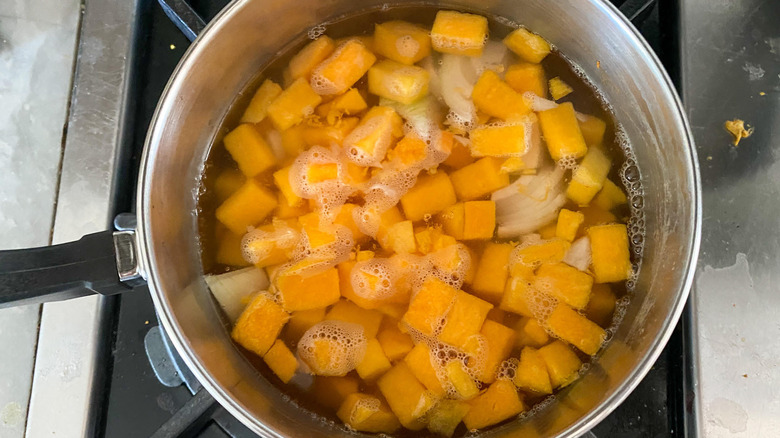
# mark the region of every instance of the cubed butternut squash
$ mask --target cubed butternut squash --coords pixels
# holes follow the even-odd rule
[[[559,77],[555,77],[549,80],[549,88],[550,94],[553,100],[559,100],[573,92],[573,89]]]
[[[240,267],[247,266],[251,264],[243,258],[242,247],[242,241],[243,235],[233,233],[227,230],[219,239],[215,259],[216,262],[224,265]]]
[[[324,119],[328,125],[335,125],[340,117],[344,115],[355,115],[364,110],[368,107],[364,98],[356,88],[351,88],[345,93],[326,103],[321,104],[316,110],[317,115]]]
[[[573,241],[577,235],[580,226],[584,221],[584,214],[577,211],[573,211],[563,208],[559,213],[558,220],[556,226],[556,236],[569,242]]]
[[[445,392],[441,382],[438,377],[433,364],[434,359],[428,346],[424,343],[419,343],[404,357],[404,361],[417,379],[430,391],[437,397],[443,397]]]
[[[487,239],[492,239],[496,224],[495,205],[495,201],[468,201],[464,203],[464,226],[462,234],[464,240]]]
[[[470,408],[469,404],[463,401],[449,400],[441,400],[433,410],[429,414],[427,428],[431,433],[450,438]]]
[[[392,224],[387,230],[380,242],[384,248],[399,254],[406,254],[416,252],[416,245],[412,221],[408,220]]]
[[[394,433],[401,425],[397,418],[386,404],[378,398],[369,395],[358,393],[354,393],[347,396],[343,403],[337,411],[337,416],[352,429],[358,431],[372,433]]]
[[[358,374],[363,380],[370,381],[374,380],[391,368],[391,363],[385,355],[379,342],[376,338],[373,338],[368,340],[365,353],[362,360],[357,365],[355,369]]]
[[[584,309],[587,305],[590,296],[593,283],[593,278],[589,275],[579,270],[564,263],[556,263],[554,264],[544,264],[537,270],[534,282],[534,287],[543,292],[557,298],[567,304],[578,309]]]
[[[481,429],[498,423],[519,414],[525,410],[523,402],[515,386],[509,380],[501,379],[491,384],[488,389],[477,397],[469,401],[470,409],[463,419],[464,423],[469,430]]]
[[[488,319],[484,323],[480,332],[485,341],[485,350],[483,354],[482,364],[474,371],[477,379],[485,383],[493,383],[496,379],[496,374],[501,363],[508,358],[515,345],[516,334],[514,330],[501,324]]]
[[[594,198],[591,204],[596,207],[605,211],[609,211],[620,205],[627,204],[627,198],[623,190],[610,180],[606,179],[601,190]]]
[[[383,160],[387,151],[403,133],[402,127],[403,123],[402,119],[392,108],[384,106],[374,106],[363,116],[360,122],[344,140],[343,145],[346,149],[348,158],[356,164],[364,166],[376,166]]]
[[[322,99],[312,88],[305,79],[299,78],[286,89],[281,92],[271,103],[268,108],[267,113],[277,130],[283,131],[295,125],[298,125],[308,115],[313,114],[315,107],[321,103]]]
[[[538,320],[532,317],[525,317],[520,319],[515,326],[517,334],[516,343],[517,347],[529,346],[537,348],[545,345],[551,340],[547,332],[541,325]]]
[[[227,169],[219,173],[219,174],[214,181],[214,191],[219,202],[222,202],[240,188],[245,183],[246,178],[241,171],[233,169]]]
[[[450,176],[454,190],[459,200],[467,201],[481,198],[496,190],[509,185],[509,174],[500,171],[503,163],[503,159],[492,157],[485,157],[452,173]]]
[[[259,174],[273,166],[277,161],[271,149],[265,141],[259,131],[252,124],[241,124],[236,128],[225,136],[223,140],[225,147],[232,157],[237,163],[240,170],[248,177],[252,177]]]
[[[445,369],[447,380],[461,400],[469,400],[475,397],[479,394],[479,389],[473,377],[466,372],[464,363],[459,360],[451,360],[446,364]]]
[[[520,359],[512,381],[518,388],[538,396],[552,394],[552,387],[548,371],[543,358],[535,348],[531,347],[524,347],[520,354]]]
[[[284,309],[288,311],[295,311],[315,309],[328,306],[337,302],[340,298],[339,285],[339,276],[336,268],[334,267],[316,274],[306,276],[296,275],[291,275],[282,273],[277,279],[277,286],[282,298]]]
[[[452,237],[442,233],[441,228],[435,227],[427,227],[415,233],[415,240],[417,244],[417,251],[423,254],[428,254],[439,250],[451,245],[454,245],[458,242]]]
[[[277,205],[277,198],[273,194],[263,187],[254,179],[249,179],[246,183],[220,205],[216,210],[215,214],[218,220],[234,233],[243,235],[247,230],[248,227],[257,225],[271,213]]]
[[[442,10],[437,12],[430,34],[432,46],[437,52],[476,57],[481,55],[488,36],[488,23],[486,18],[479,15]]]
[[[521,245],[512,253],[512,264],[510,268],[511,275],[518,275],[518,273],[525,273],[528,267],[535,268],[543,264],[557,263],[562,261],[571,246],[570,242],[558,238],[551,239],[530,245]]]
[[[603,327],[607,327],[611,324],[613,315],[617,300],[616,296],[608,284],[594,284],[592,291],[591,297],[585,310],[587,318]]]
[[[332,54],[335,49],[335,43],[329,36],[322,35],[302,48],[299,52],[291,58],[285,73],[285,77],[291,82],[301,78],[303,78],[308,81],[314,68]]]
[[[347,300],[342,300],[332,306],[325,316],[324,320],[338,320],[358,324],[364,328],[364,334],[368,340],[376,337],[383,317],[381,313],[375,310],[370,310],[364,309],[352,302]]]
[[[542,37],[531,32],[525,28],[521,27],[509,34],[503,41],[505,45],[522,59],[530,63],[538,64],[550,53],[551,48],[548,42]]]
[[[606,123],[598,117],[586,115],[578,115],[578,120],[579,126],[588,147],[601,146],[606,130]]]
[[[464,235],[465,223],[465,208],[464,203],[460,202],[452,205],[443,210],[439,215],[439,218],[443,226],[445,232],[456,239],[462,240]]]
[[[457,201],[454,188],[449,176],[443,171],[439,171],[434,174],[419,177],[416,184],[400,200],[406,218],[412,221],[418,221],[423,219],[427,216],[435,214],[456,203]]]
[[[589,355],[593,355],[597,353],[604,341],[606,334],[604,330],[595,323],[589,320],[565,304],[559,303],[551,313],[546,322],[548,328],[555,336],[575,346],[584,353]]]
[[[540,97],[547,98],[547,82],[544,69],[540,64],[532,63],[518,63],[508,67],[505,74],[505,82],[517,92],[522,95],[523,93],[530,92],[535,94]]]
[[[334,145],[341,146],[346,136],[359,124],[359,118],[355,117],[347,117],[335,120],[333,124],[322,126],[307,126],[302,133],[302,137],[307,146],[317,146],[330,147]]]
[[[374,36],[374,49],[376,53],[397,62],[409,65],[413,64],[429,55],[431,50],[431,40],[428,30],[414,24],[404,21],[390,21],[375,25]]]
[[[614,224],[610,225],[602,225],[590,227],[587,232],[591,244],[592,266],[594,277],[597,283],[609,283],[622,281],[628,279],[632,273],[632,267],[630,258],[627,228],[625,224]]]
[[[280,192],[278,195],[278,203],[277,208],[274,213],[275,216],[280,219],[293,219],[304,215],[310,212],[308,203],[302,202],[298,205],[294,207],[290,207],[286,197]]]
[[[546,367],[549,374],[550,382],[553,388],[558,388],[563,387],[571,383],[577,379],[579,370],[582,364],[580,360],[571,348],[561,341],[557,340],[541,348],[538,351],[544,361]]]
[[[244,112],[240,120],[241,123],[260,123],[266,117],[268,108],[271,102],[282,92],[282,88],[277,84],[269,79],[266,79],[254,94],[247,108]]]
[[[295,356],[280,338],[278,338],[262,358],[269,367],[283,383],[287,383],[291,380],[298,368],[298,362]]]
[[[429,74],[427,70],[417,66],[404,64],[387,59],[374,64],[368,71],[368,89],[372,94],[399,102],[403,104],[410,104],[428,93]]]
[[[470,131],[471,149],[471,154],[476,157],[490,156],[495,157],[520,156],[525,154],[527,145],[526,136],[530,135],[529,129],[532,129],[532,122],[518,123],[480,126]]]
[[[355,38],[351,38],[337,47],[333,53],[316,66],[311,75],[311,83],[314,90],[321,95],[331,95],[344,93],[351,87],[366,73],[376,60],[376,56],[369,50],[363,42]]]
[[[517,120],[530,113],[531,109],[529,104],[522,95],[518,93],[499,77],[497,73],[488,69],[482,73],[474,86],[471,96],[474,103],[477,109],[491,116],[499,118],[506,121],[512,121]]]
[[[537,231],[541,239],[546,240],[553,239],[556,235],[557,222],[552,222],[549,224],[544,226]]]
[[[398,326],[398,320],[388,317],[383,320],[382,325],[377,335],[377,339],[382,347],[384,353],[388,359],[394,362],[400,360],[410,352],[414,347],[414,342],[409,334],[401,332]]]
[[[502,243],[493,243],[491,242],[486,244],[480,259],[472,286],[476,295],[492,303],[496,304],[500,303],[505,287],[508,276],[509,257],[514,247],[512,244]]]
[[[414,376],[408,367],[404,362],[399,362],[379,379],[377,383],[380,391],[403,426],[411,430],[420,430],[426,425],[420,418],[434,407],[436,400]]]
[[[587,153],[588,149],[578,123],[573,106],[570,102],[566,102],[555,107],[538,113],[538,117],[542,133],[547,144],[548,150],[552,158],[557,161],[564,159],[576,159],[582,157]]]
[[[397,143],[395,147],[388,152],[387,157],[389,161],[397,161],[402,165],[401,168],[408,168],[420,164],[427,156],[428,145],[420,138],[416,135],[412,134],[407,134]]]
[[[525,275],[513,275],[507,281],[504,293],[499,306],[500,309],[520,315],[525,316],[533,316],[529,304],[532,298],[533,269],[529,268],[529,274]]]
[[[332,409],[338,409],[350,394],[357,393],[359,389],[359,379],[348,374],[347,376],[315,376],[312,390],[315,400],[319,403]]]
[[[272,346],[289,318],[289,314],[279,305],[273,301],[272,297],[266,293],[257,293],[239,317],[232,331],[231,336],[238,344],[262,357]]]
[[[442,163],[452,169],[456,170],[461,168],[474,162],[474,158],[471,154],[470,147],[467,146],[456,140],[454,143],[450,153],[446,160]]]
[[[352,236],[355,241],[359,243],[364,242],[368,237],[360,229],[355,222],[353,213],[358,206],[356,204],[348,203],[344,203],[339,209],[333,221],[335,224],[345,226],[352,232]]]
[[[599,147],[593,147],[588,150],[580,165],[572,174],[572,179],[567,189],[567,197],[579,205],[588,205],[596,194],[601,190],[609,172],[611,165],[611,160]]]
[[[416,295],[412,298],[407,311],[402,318],[402,322],[408,326],[426,335],[430,336],[438,328],[451,305],[458,291],[451,286],[432,276],[425,280],[425,281]]]
[[[297,195],[295,193],[291,185],[289,176],[291,167],[287,166],[273,173],[274,182],[285,199],[286,203],[289,207],[298,207],[303,203],[303,199]]]
[[[445,316],[445,322],[439,335],[439,339],[444,342],[462,349],[472,335],[478,334],[487,316],[488,311],[493,307],[493,305],[475,296],[463,291],[457,291],[450,309]]]
[[[286,326],[285,331],[285,337],[296,342],[300,339],[307,330],[316,324],[325,319],[326,307],[320,307],[322,308],[292,312],[289,321]]]

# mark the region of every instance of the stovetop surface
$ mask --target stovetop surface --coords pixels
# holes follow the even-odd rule
[[[111,309],[113,320],[112,339],[108,340],[112,359],[104,368],[106,387],[99,393],[97,401],[103,409],[98,422],[101,435],[114,438],[148,436],[186,436],[211,437],[251,437],[256,436],[203,394],[194,396],[186,386],[167,387],[160,383],[150,365],[144,346],[144,338],[157,321],[151,298],[144,289],[116,297]],[[117,212],[132,211],[135,182],[146,132],[158,100],[166,83],[189,43],[154,1],[147,1],[141,9],[139,55],[133,71],[133,92],[130,97],[135,103],[134,125],[130,131],[133,137],[126,141],[128,159],[120,171],[121,178],[116,203]],[[671,437],[686,436],[685,423],[687,408],[685,398],[685,345],[682,325],[679,325],[665,349],[646,377],[621,405],[592,431],[597,437]],[[674,27],[679,6],[675,0],[658,0],[649,15],[638,27],[664,64],[676,83],[679,70],[678,30]],[[192,7],[208,20],[228,2],[223,1],[191,1]],[[195,424],[189,424],[190,417],[199,419]]]

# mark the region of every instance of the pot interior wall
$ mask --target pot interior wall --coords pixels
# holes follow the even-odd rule
[[[347,434],[332,423],[320,421],[299,408],[256,371],[234,346],[202,279],[195,213],[198,180],[209,148],[233,102],[256,78],[259,71],[292,41],[298,41],[312,26],[357,12],[355,8],[369,9],[412,4],[467,10],[506,18],[528,27],[546,37],[583,70],[609,101],[633,146],[641,174],[644,196],[646,233],[643,262],[623,324],[587,374],[529,420],[515,422],[490,430],[485,436],[549,436],[580,433],[609,412],[617,400],[622,398],[650,365],[668,337],[684,304],[690,265],[695,256],[697,200],[692,148],[683,117],[659,65],[626,23],[616,17],[608,5],[599,1],[494,0],[485,2],[319,1],[258,0],[233,2],[190,49],[180,65],[161,102],[148,139],[139,191],[144,257],[150,269],[149,280],[160,317],[177,348],[204,385],[229,410],[260,434],[292,436],[330,436]]]

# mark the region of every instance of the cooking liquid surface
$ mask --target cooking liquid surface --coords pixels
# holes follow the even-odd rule
[[[246,92],[238,96],[231,112],[227,114],[216,138],[204,170],[199,198],[198,217],[203,266],[205,274],[216,275],[238,270],[243,267],[218,262],[218,250],[228,231],[215,218],[214,212],[225,199],[219,194],[218,177],[227,170],[239,174],[238,166],[223,145],[222,138],[238,126],[240,119],[253,95],[263,81],[269,79],[285,87],[283,72],[291,57],[321,33],[335,39],[354,36],[369,36],[373,34],[374,24],[395,20],[409,21],[430,30],[437,9],[420,7],[373,11],[328,24],[314,29],[286,49],[247,87]],[[571,102],[578,113],[594,116],[606,122],[606,130],[601,145],[612,162],[607,178],[629,194],[629,200],[642,198],[635,195],[641,194],[636,166],[633,162],[628,144],[617,135],[614,120],[606,103],[565,57],[554,48],[541,62],[548,79],[558,77],[573,90],[555,103]],[[340,422],[335,413],[338,408],[323,400],[321,383],[333,377],[311,376],[300,369],[288,384],[283,384],[274,374],[260,356],[245,349],[247,359],[265,376],[289,396],[290,400],[317,415]],[[638,269],[642,239],[641,205],[635,202],[633,206],[621,203],[610,210],[615,219],[606,222],[629,224],[629,237],[634,273]],[[623,280],[609,284],[611,291],[617,299],[613,316],[603,323],[608,335],[621,318],[630,295]],[[475,254],[482,254],[487,242],[516,244],[523,241],[522,236],[499,239],[495,235],[491,240],[460,240]],[[494,320],[509,328],[515,328],[528,318],[509,311],[488,315],[488,320]],[[495,20],[488,17],[490,41],[498,42],[515,29],[504,24],[505,20]],[[352,370],[347,376],[358,383],[358,391],[384,400],[375,381],[367,383]],[[279,192],[272,175],[281,165],[253,177],[275,195]],[[367,92],[367,81],[365,75],[353,87],[361,91],[369,109],[379,104],[379,97]],[[287,326],[279,337],[294,354],[298,348],[300,334],[293,336]],[[586,226],[599,224],[599,211],[595,214],[585,209],[586,221],[577,233],[577,237],[583,236]],[[375,251],[377,257],[388,252],[374,239],[359,246],[360,250]],[[546,396],[526,393],[524,400],[526,412],[535,404],[544,401]],[[415,232],[421,227],[438,227],[442,224],[438,215],[433,215],[429,221],[415,221]],[[402,428],[392,435],[405,436],[418,436],[418,432]],[[516,342],[509,357],[519,358],[523,345]],[[563,208],[576,212],[584,210],[569,200]],[[589,360],[589,356],[575,348],[571,348],[586,365]],[[461,435],[468,430],[461,422],[454,435]],[[571,181],[571,170],[565,173],[565,186]],[[275,212],[258,225],[270,224]],[[514,372],[511,367],[503,366],[510,379]],[[474,292],[469,284],[463,284],[462,289],[470,293]],[[454,169],[442,164],[441,169],[451,174]],[[518,62],[518,58],[510,52],[511,60],[507,65]],[[546,160],[550,161],[548,151],[543,147]],[[490,385],[478,383],[481,391]],[[361,202],[352,195],[349,202]],[[548,228],[543,240],[550,238]],[[393,366],[404,360],[392,360]],[[512,175],[511,180],[516,180],[520,175]],[[489,194],[479,199],[491,199]],[[435,58],[442,57],[433,50]],[[427,174],[424,169],[419,176]]]

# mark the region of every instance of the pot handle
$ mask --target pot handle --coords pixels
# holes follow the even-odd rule
[[[186,0],[158,0],[165,13],[185,36],[191,42],[196,39],[197,35],[204,29],[206,25],[205,21],[201,18],[187,2]]]
[[[646,19],[656,2],[656,0],[625,0],[619,7],[620,11],[633,23],[637,26]]]
[[[143,277],[136,255],[136,241],[134,229],[125,228],[118,231],[105,231],[87,235],[77,241],[51,246],[26,249],[0,251],[0,308],[70,299],[97,293],[104,295],[111,295],[130,290],[134,287],[144,283]],[[118,226],[128,221],[121,214],[115,222]]]

